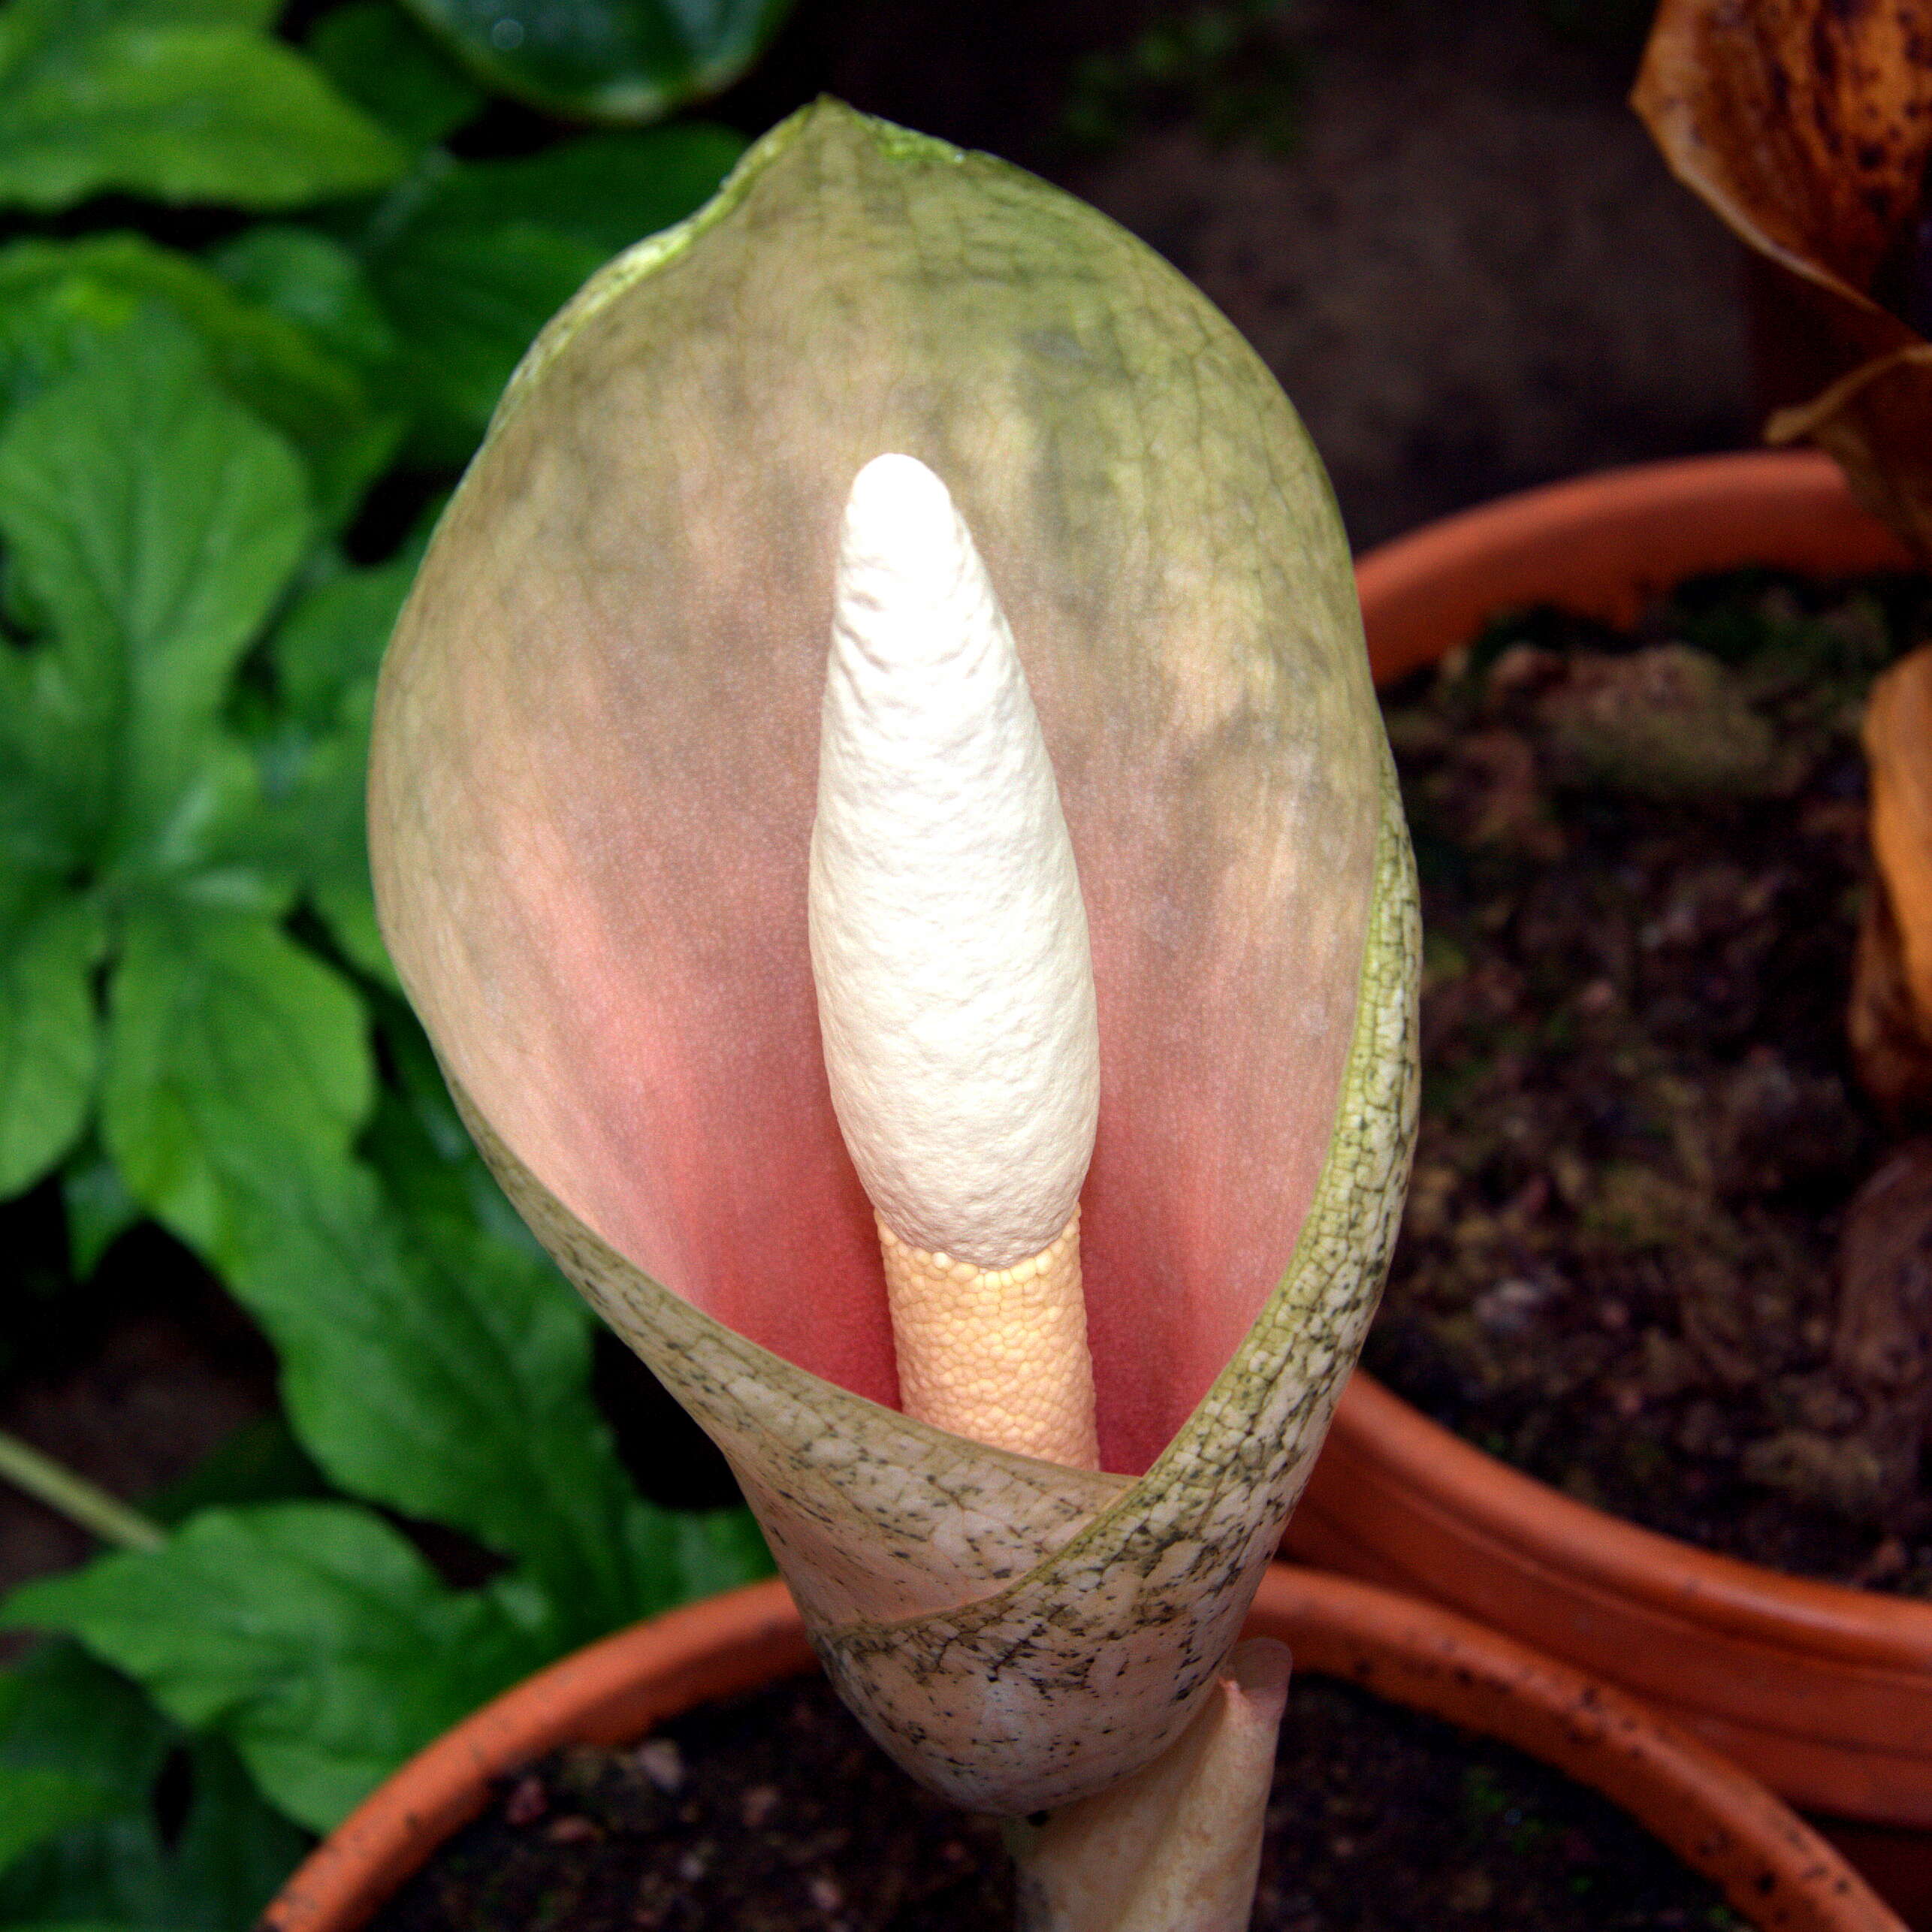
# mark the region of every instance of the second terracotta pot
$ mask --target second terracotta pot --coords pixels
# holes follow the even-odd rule
[[[1462,1441],[1363,1375],[1349,1387],[1287,1542],[1302,1558],[1430,1596],[1641,1694],[1804,1806],[1844,1818],[1932,1828],[1932,1604],[1802,1580],[1703,1551],[1583,1505]],[[1838,575],[1911,567],[1895,539],[1854,504],[1833,465],[1810,452],[1713,457],[1639,468],[1528,493],[1444,521],[1366,556],[1357,570],[1372,660],[1385,681],[1456,648],[1499,611],[1546,602],[1614,621],[1629,621],[1650,596],[1693,575],[1752,564]]]
[[[1300,1668],[1344,1677],[1396,1703],[1429,1712],[1509,1743],[1599,1791],[1637,1818],[1691,1866],[1717,1882],[1747,1922],[1762,1932],[1903,1932],[1898,1921],[1843,1861],[1761,1784],[1600,1683],[1435,1607],[1348,1580],[1275,1565],[1261,1583],[1248,1632],[1287,1641]],[[566,1742],[626,1743],[693,1704],[812,1668],[801,1623],[781,1583],[744,1588],[625,1631],[580,1652],[505,1694],[425,1750],[380,1788],[313,1853],[267,1911],[263,1932],[354,1932],[455,1829],[487,1803],[491,1780]]]

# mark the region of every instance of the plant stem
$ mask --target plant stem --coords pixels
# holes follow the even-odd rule
[[[0,1476],[105,1543],[145,1554],[160,1550],[168,1540],[165,1531],[151,1520],[8,1432],[0,1431]]]

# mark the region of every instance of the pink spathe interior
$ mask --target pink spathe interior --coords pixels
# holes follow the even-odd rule
[[[1239,638],[1245,605],[1224,622],[1201,584],[1260,599],[1244,505],[1206,520],[1233,554],[1165,551],[1158,515],[1099,560],[1054,551],[1052,519],[1014,485],[1009,449],[935,442],[915,415],[827,435],[838,409],[803,384],[843,379],[838,355],[798,360],[799,399],[761,414],[762,462],[747,466],[718,434],[703,382],[667,384],[631,352],[556,367],[544,404],[502,427],[438,535],[385,671],[371,797],[376,868],[391,947],[447,1066],[512,1149],[577,1215],[652,1277],[768,1349],[864,1396],[896,1399],[889,1324],[871,1215],[839,1137],[820,1054],[805,925],[807,864],[838,515],[853,474],[883,448],[921,456],[954,490],[1012,622],[1055,763],[1089,911],[1099,1003],[1103,1076],[1098,1144],[1083,1200],[1083,1251],[1103,1466],[1136,1473],[1156,1457],[1227,1361],[1289,1260],[1327,1148],[1354,1006],[1372,846],[1375,766],[1348,680]],[[654,424],[650,436],[611,436],[611,421]],[[675,472],[650,467],[657,445],[681,451]],[[1297,724],[1327,707],[1346,729]]]
[[[805,890],[824,647],[814,635],[785,651],[724,651],[699,684],[654,661],[653,640],[590,596],[570,653],[547,667],[541,717],[515,708],[504,660],[488,652],[436,663],[458,721],[412,797],[444,860],[413,871],[400,923],[433,940],[398,948],[451,1069],[521,1157],[577,1215],[651,1276],[777,1354],[875,1401],[895,1402],[891,1335],[871,1213],[841,1142],[823,1067],[806,934]],[[1312,1052],[1307,1012],[1278,1010],[1293,995],[1263,975],[1212,971],[1216,934],[1191,919],[1203,883],[1175,863],[1200,801],[1162,795],[1162,774],[1122,756],[1121,732],[1073,679],[1043,662],[1031,670],[1074,839],[1092,930],[1102,1046],[1102,1108],[1094,1162],[1082,1197],[1084,1258],[1104,1467],[1136,1473],[1156,1457],[1233,1353],[1288,1260],[1327,1140],[1340,1057],[1333,1044],[1353,1013],[1352,958],[1300,999],[1333,1010]],[[758,629],[762,599],[744,582],[730,629]],[[1232,962],[1252,958],[1254,931],[1224,934]],[[1280,908],[1260,906],[1251,923],[1264,931]],[[484,593],[515,602],[507,580]]]

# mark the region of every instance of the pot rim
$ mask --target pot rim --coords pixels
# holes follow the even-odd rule
[[[1899,1921],[1843,1859],[1767,1789],[1685,1731],[1582,1673],[1441,1607],[1328,1573],[1272,1563],[1260,1586],[1248,1631],[1287,1640],[1301,1667],[1339,1677],[1515,1745],[1609,1796],[1692,1866],[1712,1877],[1764,1932],[1904,1932]],[[813,1668],[801,1623],[781,1580],[772,1579],[669,1614],[595,1643],[506,1692],[421,1752],[373,1793],[303,1863],[264,1914],[267,1932],[352,1932],[456,1829],[484,1807],[490,1780],[566,1741],[623,1743],[690,1705]]]
[[[1358,1368],[1345,1389],[1333,1427],[1439,1514],[1454,1519],[1478,1541],[1517,1551],[1530,1548],[1574,1586],[1580,1582],[1607,1604],[1635,1598],[1670,1620],[1784,1650],[1801,1638],[1807,1650],[1855,1665],[1922,1673],[1932,1668],[1932,1603],[1793,1574],[1704,1548],[1579,1501],[1469,1442]]]
[[[1690,577],[1778,558],[1777,568],[1831,576],[1920,568],[1901,542],[1855,501],[1835,463],[1815,449],[1721,453],[1620,467],[1523,491],[1432,522],[1363,553],[1355,569],[1376,682],[1387,685],[1469,640],[1497,615],[1547,602],[1620,626],[1634,622],[1650,598]]]

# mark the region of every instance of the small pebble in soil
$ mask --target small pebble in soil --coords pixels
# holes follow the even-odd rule
[[[984,1932],[1013,1924],[1012,1879],[995,1824],[953,1811],[916,1786],[871,1744],[820,1679],[805,1677],[686,1713],[638,1752],[569,1748],[501,1783],[491,1810],[451,1840],[378,1915],[372,1932]],[[1505,1925],[1517,1932],[1704,1932],[1742,1926],[1716,1891],[1607,1802],[1509,1748],[1376,1699],[1358,1687],[1310,1674],[1294,1683],[1278,1757],[1254,1923],[1257,1932],[1415,1932],[1417,1927]],[[641,1765],[660,1746],[674,1750],[683,1777],[674,1801]],[[545,1817],[588,1828],[561,1837]]]
[[[1387,710],[1422,876],[1425,939],[1423,1120],[1404,1231],[1366,1360],[1393,1387],[1480,1445],[1592,1505],[1748,1560],[1869,1588],[1932,1595],[1932,1519],[1922,1441],[1932,1392],[1932,1185],[1879,1181],[1898,1139],[1858,1089],[1845,1034],[1852,954],[1869,871],[1858,719],[1873,676],[1932,629],[1932,586],[1920,578],[1816,587],[1758,575],[1687,587],[1629,635],[1547,613],[1512,623],[1392,695]],[[1926,1209],[1905,1227],[1899,1203]]]

